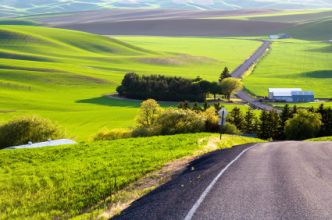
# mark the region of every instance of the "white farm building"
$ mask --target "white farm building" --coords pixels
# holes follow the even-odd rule
[[[280,38],[276,35],[269,35],[268,39],[277,39]]]
[[[268,98],[272,100],[274,102],[313,102],[314,100],[314,92],[312,91],[302,91],[302,89],[300,88],[270,88],[268,91]]]

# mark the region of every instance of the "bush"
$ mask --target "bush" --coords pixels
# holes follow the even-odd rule
[[[132,131],[128,129],[124,129],[122,128],[118,129],[114,129],[110,130],[105,127],[101,129],[96,134],[92,134],[89,139],[88,142],[99,141],[110,140],[123,139],[130,138],[132,133]]]
[[[222,133],[225,134],[241,134],[241,132],[235,125],[228,123],[227,122],[225,126],[223,126],[223,128]]]
[[[317,135],[319,131],[322,124],[321,119],[322,119],[321,114],[317,113],[313,113],[305,110],[303,109],[299,109],[298,108],[297,113],[294,114],[293,118],[286,121],[286,124],[284,132],[288,140],[303,140],[313,138]]]
[[[132,137],[148,137],[160,135],[161,131],[160,133],[160,128],[158,127],[139,127],[135,128],[132,132]]]
[[[189,110],[181,110],[183,109],[176,110],[171,107],[160,114],[158,119],[157,124],[160,129],[161,135],[167,135],[185,133],[193,133],[200,132],[204,131],[205,127],[205,117],[206,116],[197,114],[193,111]]]
[[[205,131],[208,132],[218,132],[220,131],[219,120],[220,117],[216,114],[216,109],[213,107],[209,107],[205,112],[201,113],[201,114],[205,116],[206,120],[205,127]]]
[[[33,142],[33,143],[46,141],[49,139],[57,140],[58,139],[69,138],[74,139],[74,136],[68,137],[70,136],[66,133],[66,129],[61,126],[56,122],[53,122],[49,119],[43,118],[37,115],[24,115],[15,117],[11,120],[6,123],[0,123],[0,150],[7,147],[28,144],[29,141]]]

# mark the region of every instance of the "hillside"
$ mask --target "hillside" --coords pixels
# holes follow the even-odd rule
[[[113,194],[118,190],[135,181],[150,172],[161,168],[167,163],[177,159],[193,155],[197,155],[214,150],[228,148],[236,145],[255,142],[263,142],[259,139],[225,135],[222,141],[219,141],[217,134],[201,133],[199,134],[186,134],[170,136],[165,136],[145,138],[136,138],[121,140],[97,142],[83,144],[40,148],[34,149],[0,150],[0,214],[0,220],[9,219],[51,219],[62,216],[72,217],[86,211],[87,208],[101,201],[104,195],[108,198],[111,186]],[[160,177],[152,177],[158,181]],[[118,199],[113,197],[113,202]]]
[[[199,75],[208,80],[217,80],[222,69],[227,65],[232,71],[260,46],[261,42],[227,39],[209,38],[163,38],[150,45],[147,49],[112,38],[74,31],[30,26],[0,26],[0,66],[1,70],[0,79],[0,120],[6,121],[15,115],[30,114],[37,114],[58,122],[67,128],[69,133],[78,135],[78,141],[85,141],[93,133],[105,126],[111,129],[134,125],[134,119],[140,106],[140,101],[125,101],[107,98],[101,95],[112,93],[121,82],[124,75],[129,72],[135,72],[142,75],[158,74],[194,78]],[[178,103],[161,103],[161,107],[169,107]],[[231,109],[237,105],[225,104],[226,108]],[[166,44],[172,44],[175,48],[167,48]],[[194,51],[192,45],[201,45]],[[163,45],[162,49],[153,45]],[[245,110],[245,106],[238,106]]]
[[[210,10],[240,9],[255,8],[295,9],[311,9],[332,8],[332,0],[318,1],[315,2],[308,0],[301,1],[297,0],[240,0],[236,1],[230,0],[208,0],[204,1],[200,0],[127,0],[112,0],[102,1],[80,0],[71,0],[67,1],[55,0],[32,0],[28,3],[24,0],[10,1],[12,0],[5,0],[0,7],[0,16],[21,15],[44,13],[64,12],[75,11],[85,11],[89,10],[129,8],[145,8],[154,9],[158,8],[179,9]]]

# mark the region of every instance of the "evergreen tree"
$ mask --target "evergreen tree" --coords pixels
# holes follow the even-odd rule
[[[218,114],[218,113],[223,107],[220,102],[216,103],[212,103],[214,104],[215,111],[216,109],[216,114]]]
[[[196,112],[197,113],[198,113],[203,110],[201,108],[198,103],[199,102],[195,102],[192,108],[192,110]]]
[[[319,137],[328,136],[326,135],[330,132],[327,129],[328,123],[329,125],[329,120],[327,115],[326,112],[327,114],[326,108],[325,108],[323,103],[316,109],[316,113],[320,113],[322,118],[322,120],[321,120],[323,124],[321,125],[320,130],[317,135]]]
[[[258,133],[258,137],[262,139],[266,139],[270,138],[268,132],[268,112],[264,109],[261,113],[259,117],[260,121],[260,124]]]
[[[219,78],[219,82],[221,82],[223,79],[231,77],[231,75],[227,67],[225,67]]]
[[[206,101],[208,100],[205,100],[204,103],[203,107],[204,105],[204,111],[206,111],[209,107],[210,109],[210,104]]]
[[[308,111],[314,113],[315,113],[315,110],[313,106],[312,106],[308,108]]]
[[[279,134],[279,138],[277,139],[281,140],[285,140],[286,138],[285,133],[284,135],[284,130],[286,123],[286,121],[290,119],[292,115],[291,114],[291,110],[288,104],[285,104],[280,115],[280,119]]]
[[[256,119],[255,115],[252,110],[253,109],[249,108],[248,109],[245,115],[244,120],[244,131],[243,131],[244,133],[251,134],[255,133],[255,126],[254,122]]]
[[[325,109],[326,113],[325,112],[325,117],[326,119],[324,120],[325,122],[324,126],[326,130],[324,131],[326,132],[325,135],[328,136],[332,136],[332,111],[331,107],[329,107]]]
[[[181,101],[178,105],[178,109],[184,109],[184,103],[182,102]]]
[[[183,109],[187,110],[191,110],[191,106],[187,100],[186,100],[184,104],[184,108]]]
[[[239,109],[241,108],[234,107],[232,111],[231,111],[227,117],[228,122],[236,126],[239,130],[243,132],[245,124],[244,123],[244,117],[241,110]]]
[[[280,139],[279,138],[280,136],[279,131],[280,131],[279,127],[280,121],[280,117],[276,109],[271,109],[268,114],[268,136],[274,140]]]
[[[294,113],[295,115],[298,111],[298,107],[295,105],[294,105],[291,110],[291,118],[295,117],[294,116]]]

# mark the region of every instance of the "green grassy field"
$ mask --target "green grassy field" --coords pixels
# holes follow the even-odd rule
[[[332,58],[332,44],[313,41],[304,41],[293,39],[281,40],[275,41],[266,57],[257,65],[252,74],[243,80],[244,86],[253,93],[260,96],[268,96],[268,88],[301,88],[304,90],[314,91],[315,94],[315,98],[328,98],[332,97],[332,91],[326,88],[332,83],[332,62],[330,62]]]
[[[222,69],[227,65],[231,70],[241,63],[260,46],[260,42],[221,39],[215,38],[128,38],[129,43],[135,40],[144,44],[151,40],[149,45],[145,48],[111,38],[81,32],[40,27],[28,26],[5,26],[0,26],[0,120],[6,121],[15,115],[30,114],[37,114],[58,122],[67,128],[69,133],[78,135],[78,141],[87,140],[90,135],[105,126],[112,128],[126,127],[134,124],[134,120],[141,102],[116,100],[102,97],[102,94],[114,92],[116,88],[120,83],[125,73],[134,71],[139,74],[161,74],[193,78],[199,75],[208,80],[217,80]],[[176,106],[176,104],[161,104],[162,107]],[[230,110],[236,105],[229,104],[225,107]],[[197,45],[201,41],[203,45]],[[245,105],[240,108],[246,109]]]
[[[304,141],[332,141],[332,136],[327,136],[329,137],[324,137],[309,139],[308,139]]]
[[[11,19],[7,18],[9,19],[0,19],[0,25],[19,25],[34,26],[42,24],[43,23],[35,21],[24,19]]]
[[[288,103],[289,106],[293,107],[295,104],[297,107],[308,108],[312,107],[317,108],[322,104],[324,104],[325,107],[332,107],[332,102],[313,102],[305,103],[301,102],[303,103]],[[281,108],[286,104],[284,103],[279,103],[271,102],[268,104],[272,105],[277,106],[275,107]]]
[[[137,138],[73,145],[13,150],[0,150],[0,219],[53,219],[67,214],[72,217],[78,214],[86,208],[102,200],[103,195],[109,196],[111,186],[115,192],[114,182],[116,177],[117,189],[120,189],[149,172],[163,167],[167,162],[201,152],[208,143],[211,138],[217,139],[216,148],[222,149],[245,143],[261,142],[260,139],[247,138],[238,136],[230,136],[224,135],[222,142],[218,142],[218,134],[201,133],[197,134],[189,134],[175,135],[171,137],[164,136],[145,138]],[[204,137],[205,141],[198,141]]]

